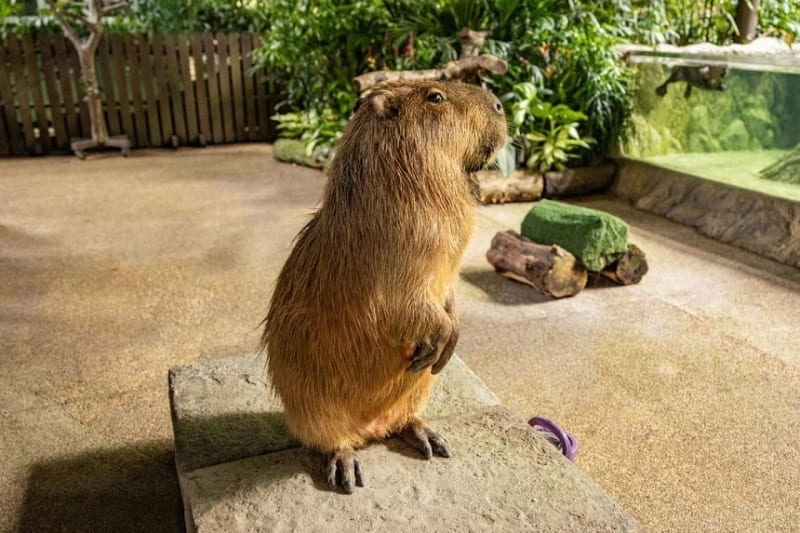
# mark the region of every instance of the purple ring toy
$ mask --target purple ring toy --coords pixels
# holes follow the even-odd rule
[[[576,439],[569,433],[564,430],[554,422],[544,417],[533,417],[527,423],[535,429],[539,428],[540,431],[548,433],[555,437],[556,441],[550,438],[547,440],[558,446],[565,457],[569,460],[574,463],[576,454],[578,449],[578,444]]]

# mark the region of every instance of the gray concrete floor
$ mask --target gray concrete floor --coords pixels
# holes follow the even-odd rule
[[[182,515],[173,462],[166,375],[171,366],[253,351],[275,276],[325,183],[319,172],[273,162],[269,145],[243,145],[178,151],[137,151],[127,160],[114,153],[94,154],[84,163],[74,158],[0,159],[0,531],[181,531]],[[495,231],[518,227],[529,204],[480,208],[477,232],[466,254],[457,293],[463,325],[458,353],[503,401],[522,417],[545,415],[558,421],[579,439],[578,464],[652,531],[796,531],[800,509],[800,271],[703,238],[694,231],[638,211],[614,199],[593,197],[578,202],[617,214],[631,224],[633,241],[647,253],[651,271],[638,286],[618,287],[596,280],[574,298],[555,301],[495,274],[483,256]]]

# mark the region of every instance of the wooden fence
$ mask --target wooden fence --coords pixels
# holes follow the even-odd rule
[[[276,132],[270,118],[276,98],[260,74],[252,72],[251,51],[262,43],[256,34],[205,34],[154,36],[112,34],[104,36],[99,46],[96,60],[109,134],[128,136],[135,148],[274,140]],[[68,153],[70,138],[89,137],[89,114],[82,96],[78,59],[71,45],[61,34],[41,33],[0,39],[0,155]]]

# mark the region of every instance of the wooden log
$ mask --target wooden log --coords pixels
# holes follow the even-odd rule
[[[576,259],[573,255],[557,245],[541,245],[524,238],[512,230],[496,233],[486,257],[499,274],[532,286],[544,294],[557,298],[575,295],[586,286],[588,275],[587,271]]]
[[[489,31],[476,31],[464,26],[458,33],[457,36],[461,45],[460,58],[478,56],[486,40],[490,33]]]
[[[439,69],[416,70],[406,71],[378,71],[366,73],[353,78],[352,83],[357,92],[362,92],[381,82],[390,81],[418,79],[435,80],[459,80],[469,82],[482,75],[489,74],[501,75],[507,73],[508,65],[504,60],[489,54],[481,54],[483,55],[466,57],[449,62]]]
[[[522,171],[515,171],[507,179],[498,171],[482,171],[477,174],[479,185],[479,201],[484,204],[502,204],[510,202],[528,202],[537,200],[541,198],[544,185],[542,175],[537,173],[530,173]]]
[[[618,260],[612,263],[603,269],[600,274],[622,285],[627,285],[639,283],[644,275],[648,272],[649,268],[644,252],[637,246],[633,244],[628,244],[628,251]]]
[[[595,192],[604,191],[612,185],[616,172],[616,166],[612,163],[604,163],[604,164],[567,170],[563,172],[549,171],[544,174],[544,197],[549,198],[556,198],[580,195]]]
[[[764,179],[788,183],[800,184],[800,143],[796,147],[776,161],[760,171],[760,177]]]

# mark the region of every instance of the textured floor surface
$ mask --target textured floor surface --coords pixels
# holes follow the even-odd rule
[[[84,163],[74,158],[0,159],[0,531],[181,531],[182,514],[173,463],[166,376],[170,366],[252,352],[273,282],[295,236],[318,198],[325,178],[315,171],[273,162],[269,145],[244,145],[179,151],[137,151],[127,160],[114,153],[92,155]],[[522,416],[548,415],[570,430],[580,442],[578,464],[651,531],[794,531],[800,515],[800,271],[709,240],[690,230],[607,198],[589,198],[578,203],[614,212],[631,224],[633,241],[647,253],[651,271],[637,287],[615,287],[599,280],[573,298],[554,302],[495,274],[483,257],[494,232],[519,226],[528,204],[480,208],[477,231],[464,259],[457,295],[463,325],[458,353],[507,406]]]

